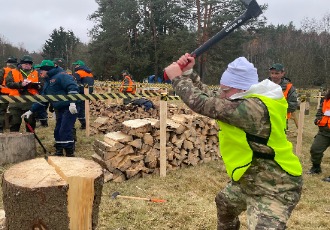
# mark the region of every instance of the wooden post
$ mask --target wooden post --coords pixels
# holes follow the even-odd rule
[[[319,92],[317,98],[318,102],[316,110],[317,108],[318,110],[320,106],[321,96],[321,92]]]
[[[302,138],[303,132],[304,118],[306,103],[306,101],[304,101],[300,103],[299,123],[298,126],[297,142],[296,147],[296,154],[297,156],[301,156],[302,152]]]
[[[111,86],[107,85],[107,93],[111,93],[112,89],[111,90]],[[107,105],[111,105],[112,103],[112,99],[107,99]]]
[[[167,101],[161,99],[160,104],[160,175],[161,177],[165,177],[166,175],[166,136],[167,120]]]
[[[86,129],[86,137],[89,137],[90,135],[90,109],[89,100],[85,100],[85,113]],[[84,87],[84,94],[87,95],[89,94],[89,88],[90,86],[86,87]]]

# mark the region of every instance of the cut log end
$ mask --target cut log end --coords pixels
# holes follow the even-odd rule
[[[80,158],[52,157],[48,157],[48,162],[43,158],[39,158],[23,162],[13,166],[4,173],[2,186],[4,207],[6,214],[6,225],[10,229],[77,229],[95,229],[98,221],[98,209],[101,199],[103,184],[103,171],[100,165],[92,161]]]

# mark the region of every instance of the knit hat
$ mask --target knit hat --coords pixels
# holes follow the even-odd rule
[[[220,82],[220,84],[234,88],[244,90],[248,90],[251,86],[251,85],[259,83],[258,82],[258,77],[257,70],[252,63],[251,63],[244,57],[239,57],[229,64],[227,69],[226,70],[222,75]]]

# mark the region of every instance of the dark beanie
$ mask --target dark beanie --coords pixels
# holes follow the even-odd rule
[[[49,71],[54,68],[56,67],[52,66],[43,66],[39,68],[41,69],[39,70]]]

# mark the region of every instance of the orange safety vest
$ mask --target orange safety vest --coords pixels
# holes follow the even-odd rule
[[[330,128],[330,117],[328,116],[323,116],[321,120],[319,121],[318,126],[321,127],[328,126],[329,130]],[[330,110],[330,99],[328,99],[323,101],[322,112],[324,113],[328,110]]]
[[[133,80],[127,75],[124,79],[119,90],[121,92],[123,92],[124,88],[126,88],[126,92],[129,93],[135,94],[136,90],[136,88]],[[125,85],[125,79],[127,79],[129,83],[128,85]]]
[[[93,74],[91,73],[87,73],[87,72],[83,70],[79,70],[75,72],[75,73],[79,74],[80,78],[91,77],[93,77]]]
[[[285,99],[287,99],[288,95],[289,92],[292,87],[292,83],[288,83],[286,87],[286,89],[287,90],[283,91],[283,96],[284,94]],[[288,112],[287,115],[287,119],[290,119],[291,117],[291,112]]]
[[[21,71],[16,69],[13,69],[12,72],[13,78],[15,83],[22,82],[24,81],[23,75]],[[31,81],[32,82],[38,82],[39,80],[38,76],[38,72],[35,70],[33,70],[27,77],[26,79]],[[19,96],[20,94],[18,89],[10,89],[10,91],[9,95],[12,96]],[[38,90],[34,89],[28,89],[28,92],[33,95],[34,95],[38,94]]]
[[[4,78],[2,84],[1,93],[6,94],[10,94],[10,90],[11,89],[7,88],[6,83],[6,78],[8,74],[12,69],[13,68],[7,67],[2,68],[4,69],[4,76],[3,76]]]

